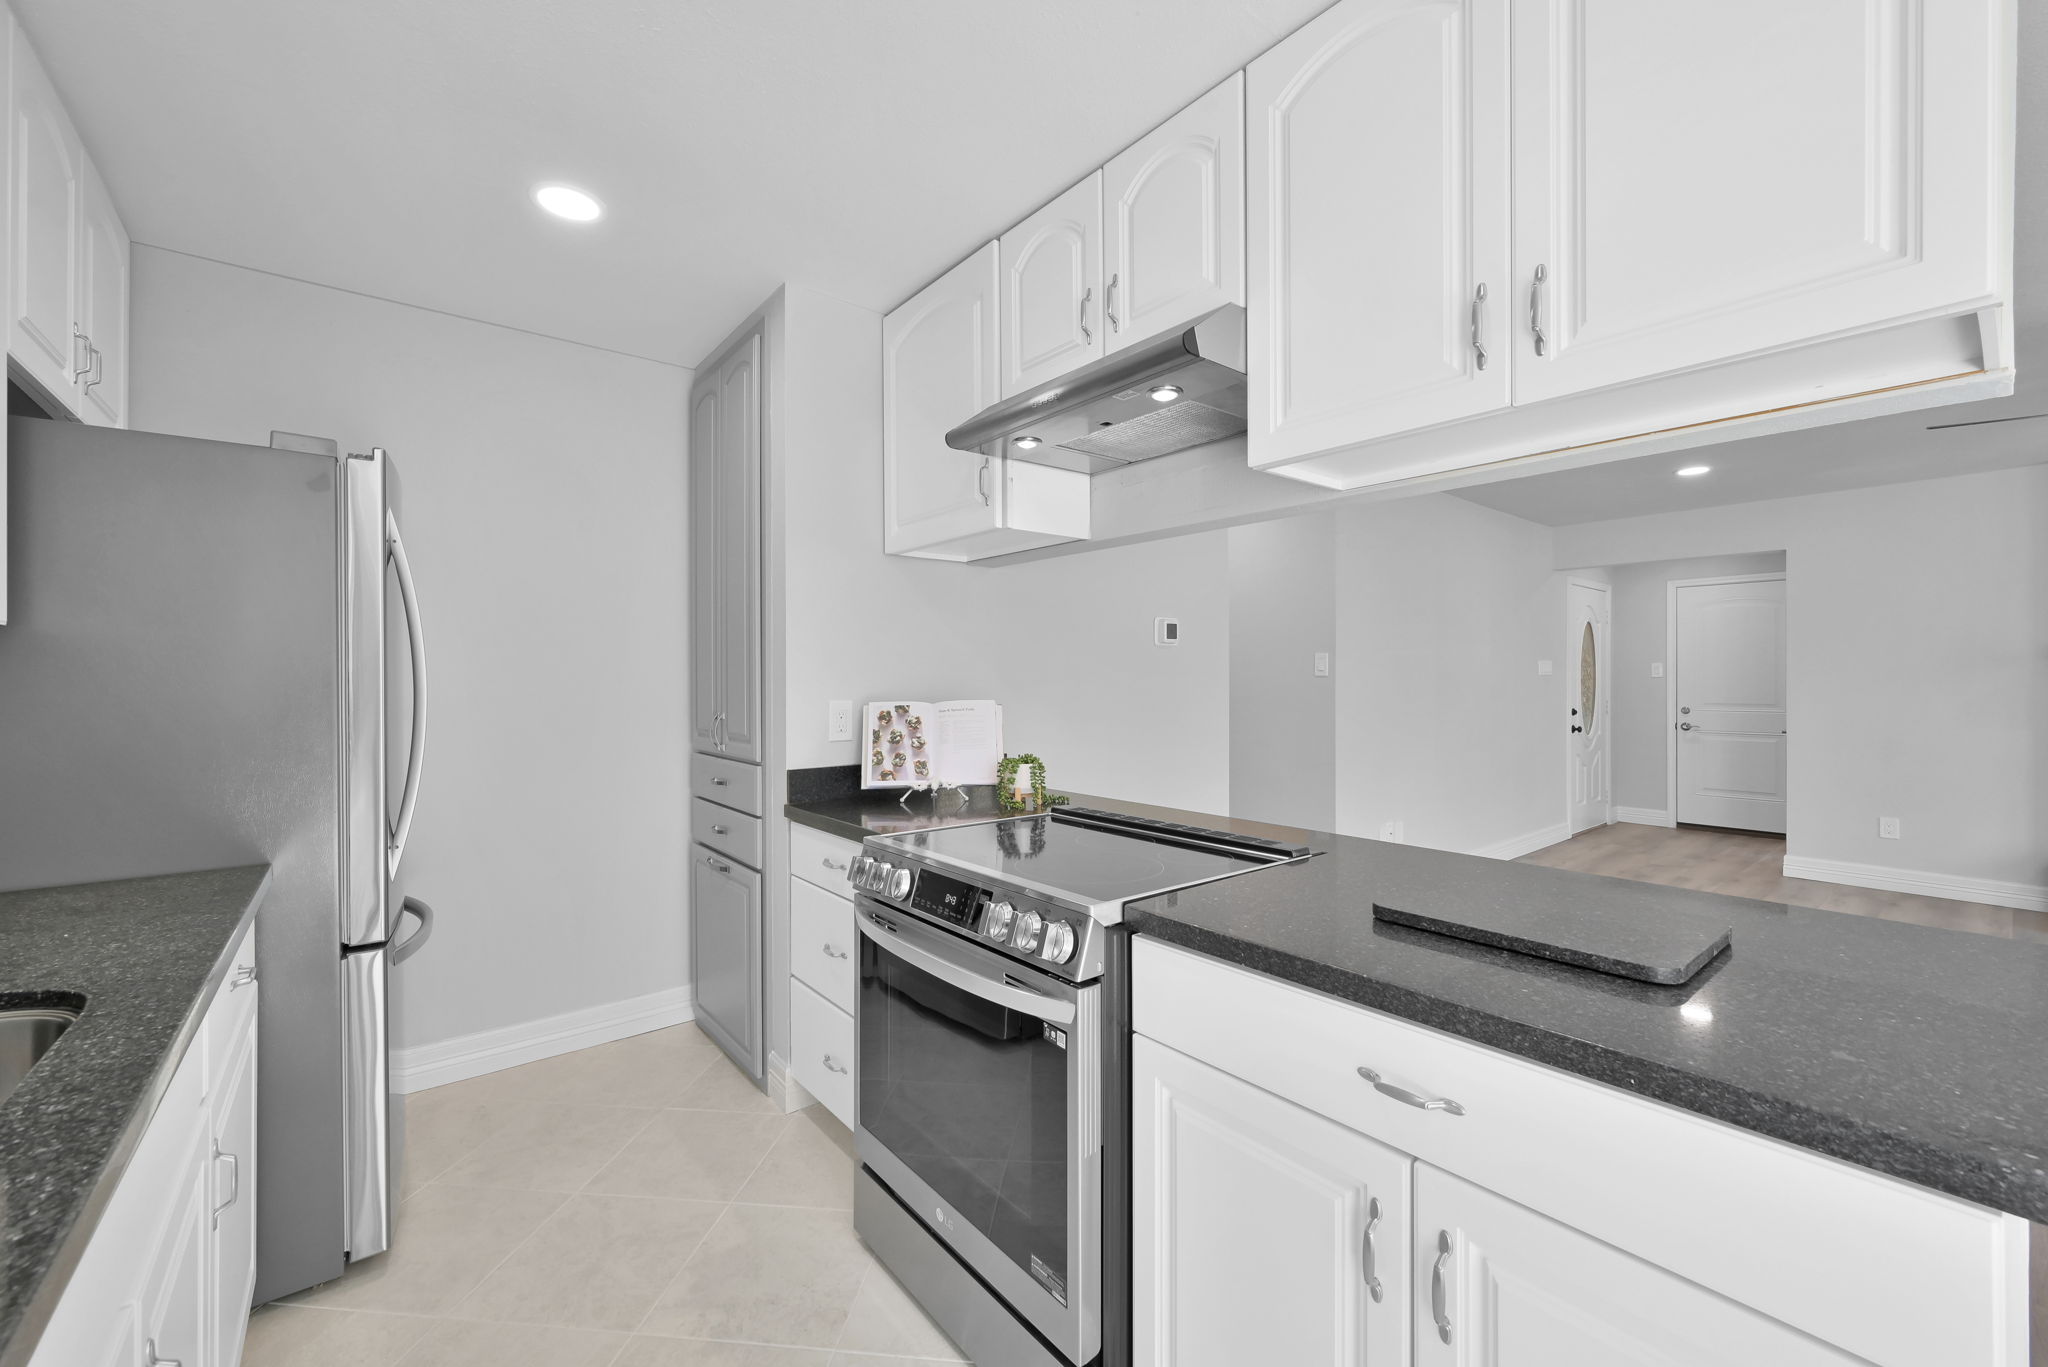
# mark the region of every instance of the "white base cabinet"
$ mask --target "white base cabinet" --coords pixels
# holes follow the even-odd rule
[[[160,1367],[168,1361],[187,1367],[239,1367],[249,1315],[255,1268],[257,998],[254,926],[243,934],[226,977],[146,1129],[30,1359],[31,1367]]]
[[[856,1125],[855,1016],[859,943],[854,905],[847,891],[846,872],[859,845],[791,822],[789,829],[790,868],[790,1075],[850,1129]]]
[[[1404,1317],[1417,1367],[1689,1367],[1722,1364],[2028,1367],[2028,1227],[2026,1221],[1139,936],[1133,949],[1135,1254],[1138,1367],[1210,1363],[1208,1343],[1298,1334],[1299,1363],[1333,1362],[1362,1307],[1369,1363],[1375,1317]],[[1341,1293],[1363,1280],[1362,1232],[1339,1211],[1413,1160],[1412,1234],[1404,1257],[1377,1245],[1385,1301],[1359,1306]],[[1271,1302],[1292,1306],[1303,1324],[1266,1325]],[[1241,1279],[1252,1292],[1222,1297],[1215,1288]]]

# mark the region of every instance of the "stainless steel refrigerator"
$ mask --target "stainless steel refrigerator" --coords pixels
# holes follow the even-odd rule
[[[319,441],[280,437],[260,448],[14,417],[9,424],[10,621],[0,628],[0,888],[24,888],[266,861],[275,869],[271,891],[260,911],[258,1303],[337,1277],[347,1261],[381,1253],[389,1243],[398,1111],[388,1086],[387,973],[424,943],[432,913],[399,889],[425,738],[424,658],[411,576],[400,535],[397,474],[383,451],[346,455]],[[398,924],[409,910],[419,924],[401,943]]]

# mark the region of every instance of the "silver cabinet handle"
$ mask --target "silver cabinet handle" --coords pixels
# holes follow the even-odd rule
[[[985,507],[990,505],[991,495],[989,484],[990,461],[985,459],[978,470],[977,479],[977,490]]]
[[[705,862],[707,866],[722,874],[730,874],[732,865],[706,856]]]
[[[181,1360],[158,1356],[155,1337],[151,1337],[146,1341],[145,1350],[145,1367],[183,1367]]]
[[[1370,1083],[1376,1091],[1402,1103],[1424,1110],[1440,1110],[1452,1115],[1465,1115],[1465,1108],[1459,1103],[1448,1098],[1428,1098],[1409,1090],[1384,1081],[1382,1075],[1369,1067],[1359,1066],[1356,1070],[1359,1076]]]
[[[721,777],[713,777],[710,782],[715,786],[723,787],[728,785],[728,779]]]
[[[1087,324],[1088,306],[1092,298],[1092,285],[1085,289],[1079,303],[1079,326],[1085,342],[1092,344],[1093,335]]]
[[[237,990],[242,987],[252,985],[257,981],[258,971],[255,965],[242,965],[237,968],[230,981],[229,986],[230,991]]]
[[[1535,267],[1530,297],[1529,320],[1534,342],[1535,355],[1542,356],[1547,355],[1547,339],[1543,325],[1541,308],[1547,274],[1546,265],[1539,264]]]
[[[824,867],[829,870],[844,872],[849,866],[843,862],[835,862],[828,857],[823,857],[821,861]]]
[[[73,346],[73,359],[71,367],[71,380],[75,385],[80,379],[90,368],[90,341],[83,332],[74,325]],[[85,358],[82,362],[80,358],[82,347]]]
[[[232,1181],[231,1192],[225,1201],[212,1209],[212,1227],[218,1229],[220,1215],[239,1201],[239,1162],[237,1154],[222,1152],[216,1140],[213,1145],[213,1158],[216,1163],[224,1159],[228,1164]]]
[[[849,959],[849,953],[828,942],[822,945],[822,949],[826,957],[839,960],[845,960]]]
[[[95,388],[103,382],[103,359],[104,353],[88,340],[88,344],[93,360],[92,378],[88,382],[87,388]]]
[[[713,824],[711,828],[712,832],[716,835],[723,836],[728,834],[728,828],[722,825],[717,824]]]
[[[1383,1300],[1383,1284],[1376,1274],[1376,1261],[1375,1234],[1382,1217],[1381,1205],[1376,1198],[1370,1198],[1368,1204],[1368,1217],[1364,1230],[1362,1243],[1363,1279],[1373,1302],[1378,1303]]]
[[[847,1075],[849,1070],[831,1055],[827,1054],[822,1057],[823,1064],[829,1071],[843,1075]]]
[[[1488,356],[1483,337],[1484,305],[1487,298],[1487,286],[1482,282],[1476,286],[1471,306],[1470,324],[1471,340],[1476,368],[1482,371],[1488,366]]]
[[[1120,320],[1116,311],[1116,295],[1119,283],[1120,272],[1112,275],[1106,290],[1105,313],[1113,332],[1120,332]]]
[[[1432,1312],[1439,1338],[1446,1346],[1452,1342],[1453,1333],[1448,1311],[1448,1294],[1446,1270],[1454,1246],[1447,1230],[1439,1230],[1438,1252],[1433,1264],[1431,1296]]]

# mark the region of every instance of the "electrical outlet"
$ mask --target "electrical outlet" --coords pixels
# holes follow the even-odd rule
[[[1331,671],[1330,656],[1328,652],[1316,652],[1313,656],[1313,676],[1318,677],[1328,677]]]
[[[1553,662],[1549,660],[1539,660],[1536,665],[1536,675],[1546,677],[1553,676]]]
[[[1397,843],[1404,843],[1404,822],[1397,820],[1383,822],[1380,828],[1379,839],[1383,841]]]
[[[854,704],[849,700],[833,700],[828,703],[828,741],[850,741],[854,738],[853,725]]]
[[[1901,839],[1901,825],[1900,818],[1893,816],[1879,816],[1879,834],[1881,838],[1890,839]]]
[[[1155,620],[1155,644],[1163,646],[1177,645],[1181,640],[1179,619],[1158,616]]]
[[[1650,677],[1655,678],[1664,678],[1664,665],[1660,662],[1657,663],[1652,663],[1650,667]]]

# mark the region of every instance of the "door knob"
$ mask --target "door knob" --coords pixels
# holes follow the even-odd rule
[[[1577,724],[1573,724],[1570,729],[1573,734],[1583,733],[1583,727]]]
[[[1692,709],[1688,706],[1682,706],[1680,709],[1681,714],[1689,715]]]
[[[1689,731],[1695,728],[1691,722],[1681,722],[1678,727],[1682,731]]]

